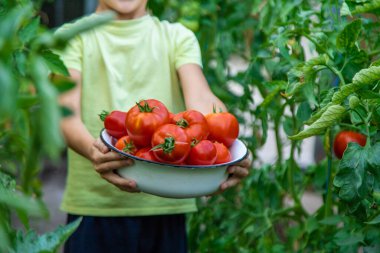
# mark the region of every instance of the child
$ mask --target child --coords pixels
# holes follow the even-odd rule
[[[80,35],[71,41],[61,56],[69,70],[71,77],[77,84],[76,88],[60,96],[60,103],[74,110],[74,115],[62,121],[62,130],[70,149],[68,153],[69,171],[61,210],[68,212],[68,222],[83,216],[82,223],[66,244],[64,252],[102,252],[150,252],[179,253],[187,251],[186,240],[185,213],[196,211],[195,199],[167,199],[139,192],[134,181],[122,178],[114,172],[118,168],[130,165],[132,161],[110,151],[98,137],[102,124],[96,115],[103,110],[126,110],[142,99],[153,98],[162,101],[170,111],[177,112],[187,109],[194,109],[206,114],[211,112],[213,104],[226,111],[225,105],[212,93],[202,72],[200,51],[198,43],[193,33],[179,24],[171,24],[151,16],[146,11],[147,0],[99,0],[97,12],[59,29],[68,29],[80,22],[86,22],[103,11],[113,11],[118,15],[116,20]],[[230,166],[228,170],[232,175],[227,181],[221,184],[220,192],[235,185],[246,176],[251,162],[247,159],[234,166]]]

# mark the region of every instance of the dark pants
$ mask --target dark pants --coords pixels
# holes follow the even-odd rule
[[[127,217],[100,217],[84,216],[82,221],[77,230],[71,236],[65,244],[64,253],[148,253],[187,253],[187,248],[185,218],[184,214],[178,215],[165,215],[149,216]],[[73,221],[81,216],[73,215],[68,215],[68,223]]]

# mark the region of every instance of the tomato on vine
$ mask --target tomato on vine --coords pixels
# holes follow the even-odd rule
[[[355,142],[362,146],[366,146],[366,136],[360,133],[355,132],[351,131],[341,131],[335,137],[333,146],[334,152],[337,158],[341,159],[343,156],[345,150],[346,150],[348,143],[353,142]]]
[[[159,101],[154,99],[150,99],[144,100],[138,103],[128,111],[126,121],[126,126],[128,134],[131,138],[137,147],[144,147],[149,146],[151,142],[151,138],[156,129],[161,126],[169,122],[169,113],[165,105]]]

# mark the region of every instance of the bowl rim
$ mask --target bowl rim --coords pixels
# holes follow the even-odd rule
[[[107,147],[123,156],[136,160],[162,166],[166,166],[180,168],[209,168],[213,168],[232,165],[237,163],[245,159],[248,155],[249,154],[248,149],[244,143],[240,140],[236,139],[241,142],[245,148],[245,153],[241,158],[225,163],[209,165],[178,165],[174,164],[164,163],[148,160],[138,157],[132,155],[119,150],[115,147],[107,142],[103,137],[103,132],[107,130],[104,127],[100,132],[100,137],[102,141]]]

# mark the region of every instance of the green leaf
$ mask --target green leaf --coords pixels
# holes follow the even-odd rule
[[[20,35],[20,39],[22,43],[28,43],[33,37],[37,35],[37,32],[40,25],[40,17],[35,17],[37,18],[33,18],[31,22],[26,25],[22,30],[21,28],[19,35]]]
[[[67,107],[63,106],[60,107],[61,111],[62,117],[66,117],[71,116],[73,115],[73,111]]]
[[[33,4],[29,3],[26,5],[21,7],[19,6],[15,8],[12,8],[9,12],[4,15],[1,16],[0,29],[0,38],[5,38],[10,39],[12,35],[13,37],[16,31],[18,31],[24,19],[28,19],[33,13],[32,5]]]
[[[312,111],[308,102],[304,101],[299,106],[296,113],[296,118],[297,116],[298,121],[303,122],[310,118]]]
[[[335,238],[335,243],[339,246],[347,246],[359,243],[364,241],[364,236],[361,232],[357,232],[357,233],[346,236],[344,236],[340,238]]]
[[[378,92],[374,92],[370,90],[368,90],[362,89],[364,90],[360,90],[356,92],[361,98],[362,99],[378,99],[380,98],[380,94]]]
[[[370,12],[376,10],[380,8],[380,0],[372,0],[362,5],[360,5],[356,6],[354,10],[353,9],[352,14],[357,14]]]
[[[355,92],[357,89],[355,84],[351,83],[346,85],[345,85],[340,88],[339,91],[338,91],[333,95],[332,99],[332,103],[335,104],[341,104],[345,99],[347,97],[351,94]]]
[[[5,174],[0,171],[0,205],[3,204],[10,208],[16,209],[20,211],[24,212],[31,216],[38,217],[48,217],[48,211],[43,203],[37,199],[27,196],[20,192],[14,190],[15,185],[14,181],[9,176]]]
[[[370,66],[380,66],[380,59],[375,60],[374,62],[372,62]]]
[[[68,78],[60,76],[54,76],[51,81],[52,81],[54,85],[59,93],[63,93],[68,91],[72,89],[76,86],[75,82],[72,81]]]
[[[95,16],[90,16],[87,18],[79,20],[73,25],[69,27],[71,28],[65,29],[61,29],[56,32],[54,36],[56,40],[66,42],[73,38],[79,34],[92,29],[97,26],[99,26],[107,23],[115,19],[116,15],[116,13],[110,11],[108,12],[102,12],[102,14],[99,14]]]
[[[346,97],[360,89],[366,85],[369,85],[376,81],[380,80],[380,66],[372,66],[366,69],[363,69],[357,73],[355,75],[353,78],[353,82],[342,87],[341,87],[339,91],[335,93],[332,99],[332,103],[334,104],[338,104],[342,103],[345,99]]]
[[[58,74],[61,74],[65,76],[69,76],[69,73],[66,67],[63,62],[58,55],[54,53],[50,50],[44,50],[41,55],[45,61],[51,72]]]
[[[330,225],[334,226],[341,222],[343,222],[343,220],[341,216],[339,215],[335,215],[333,216],[329,216],[319,221],[320,224],[326,225]]]
[[[278,97],[280,95],[280,91],[284,89],[286,84],[286,83],[281,81],[281,82],[276,83],[276,87],[265,97],[263,101],[259,106],[262,107],[268,107],[274,99]]]
[[[338,49],[348,52],[354,47],[356,46],[356,41],[357,41],[362,28],[362,22],[360,19],[356,19],[350,23],[345,26],[343,30],[338,35],[336,43]]]
[[[293,121],[293,118],[289,116],[284,116],[283,127],[284,131],[286,135],[293,135],[295,130],[293,129],[295,129]]]
[[[380,215],[377,216],[373,219],[370,221],[364,223],[372,225],[379,224],[380,222]]]
[[[362,189],[360,188],[367,186],[364,184],[365,178],[365,171],[367,164],[367,149],[354,142],[350,142],[347,148],[344,153],[341,161],[339,166],[339,170],[333,181],[334,186],[339,187],[339,197],[346,201],[350,202],[360,197]]]
[[[349,7],[346,2],[343,2],[342,6],[340,10],[340,15],[343,16],[352,16],[352,15],[350,11]]]
[[[306,232],[309,233],[309,234],[318,229],[319,225],[317,219],[314,217],[309,217],[306,222],[305,229]]]
[[[374,145],[368,150],[368,162],[372,168],[374,173],[378,178],[380,181],[380,154],[380,142],[379,142]]]
[[[53,231],[40,236],[37,235],[34,231],[30,231],[25,234],[24,235],[21,230],[17,235],[16,242],[16,248],[15,253],[22,253],[26,252],[31,253],[52,252],[56,252],[59,248],[79,226],[83,218],[80,218],[64,226],[60,226]]]
[[[322,108],[329,104],[331,101],[334,94],[338,89],[334,87],[335,88],[330,88],[327,92],[323,93],[323,99],[320,104],[321,109]]]
[[[37,88],[38,96],[41,104],[39,118],[39,124],[41,136],[41,142],[43,151],[51,157],[53,158],[57,158],[64,146],[63,138],[61,134],[60,127],[61,112],[59,107],[57,103],[57,93],[53,86],[49,81],[47,75],[47,70],[45,67],[43,59],[40,57],[34,57],[31,66],[31,74]],[[50,124],[46,124],[47,121]]]
[[[366,69],[363,69],[356,74],[355,75],[353,78],[353,82],[352,83],[360,87],[371,84],[376,81],[380,80],[380,66],[372,66]]]
[[[18,86],[16,82],[14,80],[11,71],[11,69],[7,67],[1,62],[0,63],[0,91],[1,89],[0,96],[0,118],[6,117],[4,116],[8,115],[12,115],[16,107],[16,102],[14,98],[16,97]]]
[[[326,111],[321,115],[321,117],[306,129],[293,136],[289,136],[289,139],[294,140],[299,140],[312,136],[321,134],[327,128],[335,124],[338,120],[342,118],[346,111],[345,108],[339,105],[333,105],[328,107]]]
[[[38,105],[39,101],[37,96],[33,95],[19,95],[17,99],[17,105],[19,108],[28,109],[33,106]]]
[[[26,75],[26,67],[27,59],[24,51],[20,50],[18,50],[14,52],[14,59],[16,67],[20,74],[25,77]]]
[[[316,73],[322,69],[317,66],[328,66],[329,62],[328,56],[323,54],[317,57],[313,58],[308,61],[304,63],[299,64],[291,69],[288,74],[288,85],[286,91],[286,96],[291,97],[307,83],[313,83],[314,78]]]
[[[362,119],[366,117],[366,112],[365,108],[361,105],[360,105],[356,107],[355,110],[350,111],[350,115],[351,123],[355,125],[357,124],[364,123]]]

